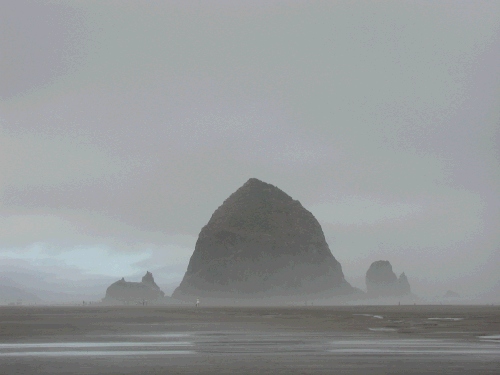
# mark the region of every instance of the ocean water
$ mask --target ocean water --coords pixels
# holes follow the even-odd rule
[[[122,375],[161,374],[296,374],[401,374],[500,374],[500,342],[497,335],[479,337],[473,341],[464,341],[448,339],[407,339],[380,336],[397,334],[393,332],[370,331],[366,334],[306,333],[239,332],[225,331],[221,332],[187,332],[174,335],[164,334],[144,334],[87,336],[78,341],[73,337],[71,341],[57,341],[4,343],[0,344],[0,371],[1,375],[18,374],[51,374],[77,375],[90,374]]]
[[[463,341],[451,339],[406,339],[354,334],[283,333],[225,331],[227,332],[199,332],[144,334],[131,334],[87,336],[81,341],[21,342],[11,343],[0,343],[0,356],[83,356],[116,356],[120,355],[153,356],[161,354],[192,355],[212,353],[213,354],[238,354],[242,355],[255,354],[302,354],[306,353],[325,354],[349,353],[354,354],[365,354],[421,355],[491,355],[500,360],[500,335],[478,336],[476,341]],[[395,332],[390,328],[368,328],[371,332]]]

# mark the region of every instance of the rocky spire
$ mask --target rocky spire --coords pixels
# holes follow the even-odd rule
[[[128,282],[123,278],[109,286],[106,291],[106,295],[103,301],[106,302],[135,303],[147,301],[152,302],[164,297],[164,294],[155,282],[152,273],[148,272],[143,277],[141,282]]]
[[[392,266],[389,261],[379,260],[371,264],[366,274],[366,285],[368,294],[375,297],[399,296],[409,294],[411,293],[410,285],[406,276],[403,271],[399,278],[396,275],[393,271]]]
[[[408,280],[404,272],[398,278],[399,291],[401,295],[411,294],[411,288]]]

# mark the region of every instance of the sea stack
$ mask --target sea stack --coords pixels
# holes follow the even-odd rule
[[[275,297],[299,297],[330,296],[353,293],[358,290],[349,285],[344,278],[340,263],[333,256],[329,248],[320,225],[313,215],[300,204],[278,188],[252,177],[241,187],[226,199],[214,213],[208,223],[202,228],[183,280],[172,296],[179,299],[190,300],[201,298],[245,299]]]
[[[394,297],[407,295],[411,294],[411,289],[407,278],[404,272],[398,278],[392,269],[392,266],[389,261],[379,260],[380,261],[373,262],[366,273],[366,284],[368,295],[375,297]]]
[[[110,285],[107,289],[105,297],[103,300],[104,303],[117,304],[142,304],[153,303],[164,297],[164,292],[162,292],[154,280],[152,273],[148,271],[143,277],[141,282],[128,282],[123,278]]]

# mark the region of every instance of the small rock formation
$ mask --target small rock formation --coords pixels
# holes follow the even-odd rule
[[[145,304],[156,301],[164,297],[164,293],[160,289],[154,281],[153,275],[148,271],[144,277],[143,277],[141,282],[127,282],[124,278],[112,284],[107,288],[105,297],[102,301],[105,303],[140,304]]]
[[[389,261],[380,260],[372,263],[366,274],[366,284],[368,295],[375,297],[383,297],[402,296],[411,294],[411,289],[407,278],[404,272],[398,278],[392,269],[392,266]]]
[[[155,282],[153,276],[151,272],[147,271],[147,273],[142,277],[142,281],[141,282],[147,285],[161,294],[162,293],[159,287]]]
[[[451,290],[449,290],[445,293],[444,298],[458,298],[460,297],[460,293],[459,295],[458,293]]]
[[[408,280],[407,277],[404,272],[398,277],[399,291],[400,295],[407,295],[411,294],[411,288]]]
[[[340,264],[331,253],[320,225],[313,215],[298,202],[276,187],[252,177],[241,187],[224,201],[201,231],[184,277],[180,285],[173,293],[172,297],[191,301],[197,298],[223,298],[246,299],[274,297],[346,294],[358,291],[345,281]]]

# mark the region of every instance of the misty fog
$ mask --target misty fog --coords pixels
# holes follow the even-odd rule
[[[0,95],[0,305],[21,300],[26,304],[100,302],[110,284],[122,278],[136,282],[149,270],[164,293],[170,295],[183,279],[200,231],[223,201],[252,176],[274,185],[296,198],[320,223],[331,252],[340,263],[347,282],[366,292],[365,275],[373,261],[389,260],[398,277],[404,271],[419,302],[440,303],[448,289],[460,294],[459,303],[500,303],[500,199],[500,17],[500,3],[487,1],[393,2],[188,2],[35,2],[21,0],[0,3]]]

